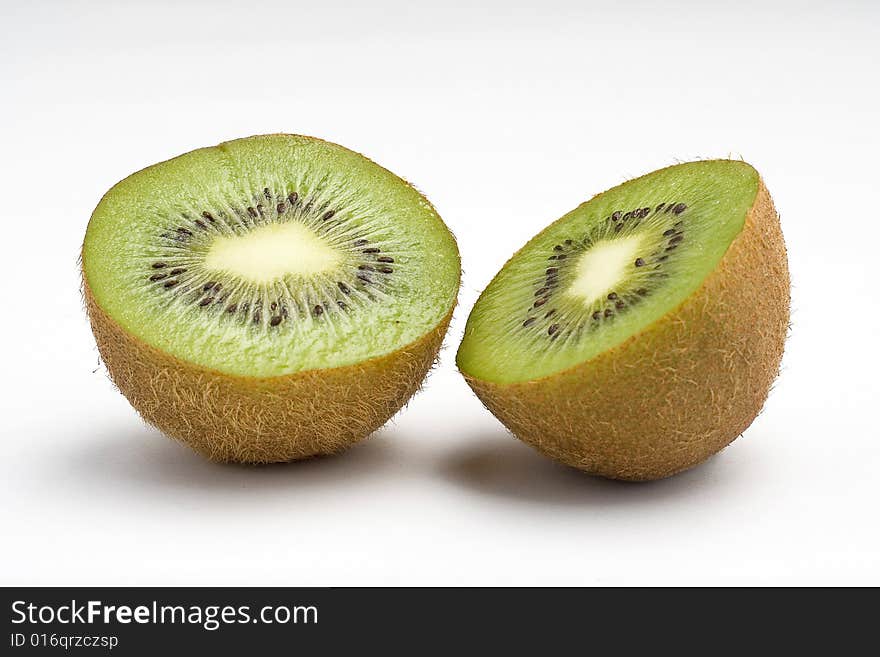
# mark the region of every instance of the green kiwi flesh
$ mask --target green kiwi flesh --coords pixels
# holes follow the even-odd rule
[[[542,231],[511,258],[483,292],[469,317],[458,355],[458,366],[466,375],[489,382],[509,384],[550,376],[593,358],[636,335],[686,300],[715,268],[741,229],[758,190],[759,174],[747,163],[734,161],[701,161],[670,167],[623,184],[584,203]]]
[[[83,272],[88,289],[99,307],[123,329],[143,343],[190,364],[235,376],[270,377],[317,369],[339,367],[386,355],[417,340],[438,326],[454,305],[459,279],[459,261],[455,241],[430,204],[413,187],[361,155],[326,141],[291,135],[270,135],[237,140],[188,153],[133,174],[106,193],[91,218],[83,246]]]

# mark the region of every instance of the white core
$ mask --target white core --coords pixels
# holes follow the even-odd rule
[[[341,255],[317,236],[308,227],[296,222],[279,224],[267,224],[242,235],[219,236],[211,245],[206,256],[205,265],[208,269],[227,272],[256,283],[267,283],[278,280],[289,274],[307,276],[334,268],[341,259]]]
[[[588,307],[609,293],[624,279],[626,271],[632,267],[641,249],[642,242],[641,235],[632,235],[627,237],[607,239],[592,245],[580,258],[576,266],[575,278],[565,293],[579,299]]]

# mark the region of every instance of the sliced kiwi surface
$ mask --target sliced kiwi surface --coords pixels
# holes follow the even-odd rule
[[[589,359],[627,340],[675,308],[697,289],[708,274],[713,271],[742,227],[758,190],[758,173],[743,161],[709,161],[691,163],[658,171],[610,190],[577,207],[536,236],[511,259],[486,288],[470,316],[458,357],[459,367],[468,374],[481,379],[503,383],[527,381],[554,374]]]
[[[417,389],[437,355],[455,302],[461,272],[456,242],[429,202],[406,182],[361,155],[325,141],[293,135],[269,135],[238,140],[188,153],[133,174],[105,194],[90,220],[82,251],[85,301],[98,348],[114,382],[146,420],[214,460],[265,463],[336,452],[369,435],[387,421]]]
[[[455,242],[429,203],[418,192],[392,174],[352,151],[319,140],[281,135],[244,139],[192,152],[133,175],[116,185],[102,200],[90,221],[82,253],[87,284],[100,307],[126,330],[148,344],[185,361],[230,374],[265,377],[351,364],[394,351],[430,331],[450,311],[457,290],[459,266]]]

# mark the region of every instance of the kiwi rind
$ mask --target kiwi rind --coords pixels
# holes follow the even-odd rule
[[[244,377],[219,372],[175,358],[141,341],[123,329],[97,305],[86,284],[84,289],[87,311],[103,362],[116,386],[146,421],[213,461],[257,464],[289,461],[339,452],[378,430],[416,392],[436,358],[451,317],[452,311],[427,335],[389,354],[349,366],[306,371],[279,377]]]
[[[213,461],[257,464],[289,461],[338,452],[365,438],[386,423],[418,389],[437,357],[456,302],[454,293],[443,316],[418,338],[391,351],[348,364],[332,367],[314,368],[276,376],[251,376],[221,371],[180,358],[145,342],[107,313],[93,293],[83,261],[82,288],[85,306],[101,357],[113,382],[146,421]],[[449,233],[455,260],[455,291],[460,283],[460,261],[453,236]],[[277,134],[246,139],[287,138],[317,142],[323,141],[312,137]],[[416,191],[420,202],[440,220],[430,202]]]
[[[715,269],[683,303],[623,343],[573,367],[539,379],[508,384],[491,382],[461,373],[485,406],[517,437],[560,462],[603,477],[627,480],[651,480],[667,477],[697,465],[732,442],[752,423],[764,404],[779,369],[790,317],[790,283],[786,250],[776,210],[762,179],[743,226]]]

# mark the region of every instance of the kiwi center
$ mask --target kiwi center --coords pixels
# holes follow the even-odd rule
[[[567,290],[568,295],[580,299],[585,306],[590,306],[616,288],[625,277],[641,249],[643,240],[641,234],[635,234],[626,237],[601,241],[582,254],[577,262],[575,276]]]
[[[298,319],[311,318],[331,322],[389,299],[400,258],[394,238],[375,233],[370,226],[358,224],[351,210],[316,190],[304,197],[295,191],[277,192],[267,186],[251,198],[227,205],[162,217],[166,223],[153,252],[144,259],[141,280],[165,311],[195,309],[206,319],[217,322],[231,321],[274,332],[287,328]]]
[[[291,222],[282,224],[275,223],[259,226],[246,233],[220,236],[214,239],[206,254],[204,265],[209,270],[230,274],[257,284],[270,283],[281,279],[287,274],[305,277],[335,269],[342,260],[342,254],[331,247],[311,230],[301,223]]]

